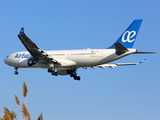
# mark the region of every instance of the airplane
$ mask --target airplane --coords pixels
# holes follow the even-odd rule
[[[132,48],[136,39],[138,32],[142,22],[142,19],[135,19],[130,25],[122,34],[114,44],[113,44],[109,47],[105,49],[93,49],[71,50],[58,50],[44,51],[37,46],[24,32],[24,28],[21,28],[20,32],[18,35],[18,37],[22,43],[28,51],[20,52],[16,52],[7,56],[4,60],[6,64],[15,68],[15,70],[14,74],[18,75],[18,68],[43,68],[48,69],[48,72],[55,76],[62,75],[69,75],[75,79],[73,80],[80,80],[81,78],[77,74],[77,69],[79,68],[83,68],[85,69],[89,67],[93,68],[100,67],[98,68],[103,68],[108,67],[113,68],[117,66],[131,65],[135,65],[143,63],[145,60],[135,63],[109,63],[111,62],[132,54],[152,54],[155,52],[140,52],[136,49]]]

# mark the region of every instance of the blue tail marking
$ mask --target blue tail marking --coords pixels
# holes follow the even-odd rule
[[[135,41],[140,27],[142,22],[142,19],[136,19],[138,20],[134,20],[131,24],[123,33],[115,43],[119,42],[121,44],[125,47],[128,48],[132,48]],[[114,44],[107,49],[115,49]]]

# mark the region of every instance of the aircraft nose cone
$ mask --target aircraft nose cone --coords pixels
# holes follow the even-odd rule
[[[8,59],[6,57],[4,60],[4,63],[8,64]]]
[[[10,66],[17,67],[18,67],[19,63],[19,59],[14,59],[14,54],[12,54],[8,56],[4,59],[4,63],[5,63]]]
[[[10,59],[11,58],[7,56],[4,60],[4,64],[5,63],[10,66],[13,66],[14,65],[14,61]]]

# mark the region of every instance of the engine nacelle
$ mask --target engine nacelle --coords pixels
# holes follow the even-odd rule
[[[72,73],[74,71],[72,70],[57,70],[58,75],[68,75]]]
[[[31,58],[29,59],[28,60],[28,66],[31,66],[37,63],[37,60],[35,58]]]
[[[19,62],[19,67],[26,67],[31,66],[37,63],[37,60],[34,58],[28,58],[30,59],[27,58],[25,59],[20,59]]]

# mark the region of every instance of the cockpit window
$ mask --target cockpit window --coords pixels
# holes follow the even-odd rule
[[[5,57],[8,58],[10,56]]]

